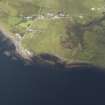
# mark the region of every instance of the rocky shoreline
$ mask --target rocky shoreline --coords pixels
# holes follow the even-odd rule
[[[9,35],[12,34],[5,31],[6,30],[1,29],[0,34],[0,43],[1,41],[4,46],[3,48],[0,48],[0,52],[1,52],[5,55],[9,57],[14,60],[21,59],[26,64],[32,65],[36,64],[43,65],[47,65],[63,68],[77,68],[82,66],[83,67],[88,67],[93,66],[93,65],[86,62],[79,61],[75,62],[71,61],[73,62],[69,62],[65,60],[64,59],[57,56],[45,53],[46,54],[41,54],[37,55],[33,54],[27,50],[23,49],[21,46],[20,40],[17,39],[19,38],[14,38],[14,37]]]

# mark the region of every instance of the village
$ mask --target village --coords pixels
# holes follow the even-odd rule
[[[28,22],[28,21],[32,21],[31,24],[28,24],[27,29],[24,31],[29,32],[36,32],[41,30],[38,30],[32,29],[31,25],[34,24],[34,21],[41,20],[49,19],[50,20],[64,19],[70,19],[68,20],[73,21],[73,16],[70,16],[70,14],[64,14],[63,12],[59,12],[56,14],[50,12],[48,13],[43,15],[39,14],[41,15],[26,16],[20,16],[22,20]],[[105,9],[104,7],[100,8],[96,8],[92,7],[94,8],[90,8],[90,11],[94,12],[97,11],[103,11],[101,10]],[[85,16],[86,18],[86,13],[85,15],[81,14],[83,15],[75,16],[78,17],[80,19],[84,19]],[[18,36],[19,38],[23,35],[20,35],[17,31],[16,36]]]

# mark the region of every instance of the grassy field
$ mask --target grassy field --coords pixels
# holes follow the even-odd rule
[[[36,33],[25,34],[24,38],[23,39],[23,45],[24,47],[29,49],[29,50],[33,51],[38,54],[39,53],[47,53],[54,54],[58,56],[65,57],[67,58],[67,56],[71,57],[70,52],[71,54],[71,50],[70,49],[66,49],[63,47],[62,46],[60,42],[60,37],[65,34],[65,30],[63,29],[65,29],[66,21],[62,19],[57,20],[59,19],[57,19],[53,20],[46,19],[42,20],[39,20],[35,21],[33,25],[31,26],[35,29],[40,31],[34,32]]]
[[[105,66],[105,41],[104,22],[102,23],[103,27],[99,25],[92,27],[93,28],[84,32],[82,38],[80,34],[75,35],[70,28],[69,29],[66,27],[71,27],[74,25],[79,24],[77,25],[85,24],[93,20],[100,18],[105,10],[104,6],[105,2],[104,0],[17,0],[0,0],[0,23],[7,27],[7,31],[8,29],[12,34],[13,35],[19,34],[22,38],[22,42],[21,43],[24,48],[37,54],[47,53],[56,55],[70,61],[79,61],[77,60],[84,61],[88,61],[91,63],[98,65]],[[64,41],[65,42],[63,47],[62,43],[62,37]],[[84,47],[81,46],[81,42],[82,43]],[[70,46],[68,47],[64,47],[65,46]]]

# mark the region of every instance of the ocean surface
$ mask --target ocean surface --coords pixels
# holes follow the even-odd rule
[[[15,48],[8,39],[5,39],[1,34],[0,37],[0,105],[105,105],[105,71],[104,69],[92,66],[83,67],[83,66],[71,68],[65,68],[54,66],[40,65],[36,64],[30,65],[25,65],[23,61],[20,59],[13,59],[7,54],[9,53],[4,53],[9,51],[12,52]]]

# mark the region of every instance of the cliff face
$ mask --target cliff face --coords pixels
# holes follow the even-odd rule
[[[28,65],[26,66],[31,65],[33,67],[35,66],[46,67],[50,68],[51,66],[54,70],[54,68],[62,69],[63,70],[76,68],[83,67],[83,68],[88,67],[94,67],[93,65],[83,62],[72,62],[70,63],[59,57],[49,54],[45,53],[44,55],[44,53],[42,54],[29,56],[27,53],[25,55],[24,52],[20,51],[21,50],[15,47],[17,47],[15,43],[14,44],[15,40],[14,38],[14,40],[9,37],[1,31],[0,34],[0,48],[1,60],[3,55],[4,57],[5,55],[5,58],[9,59],[13,62],[16,63],[14,62],[19,62],[23,64],[24,65]]]

